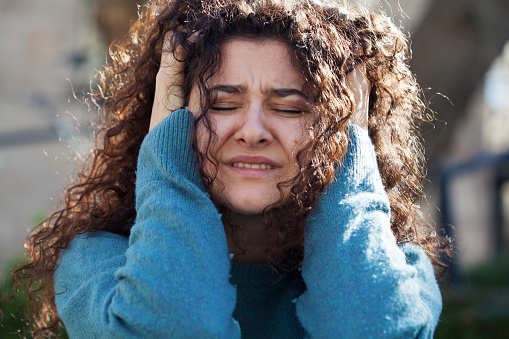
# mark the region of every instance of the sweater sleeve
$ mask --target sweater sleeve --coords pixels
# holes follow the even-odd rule
[[[190,111],[180,110],[174,112],[149,133],[143,141],[139,154],[136,184],[136,204],[137,216],[129,238],[105,232],[99,232],[75,238],[71,244],[61,255],[59,266],[55,274],[55,299],[58,312],[71,338],[128,338],[133,337],[160,338],[165,337],[192,338],[240,338],[239,324],[232,317],[236,302],[236,291],[229,281],[230,264],[227,244],[220,216],[204,189],[203,184],[195,166],[196,156],[189,146],[189,139],[192,117]]]
[[[350,142],[344,164],[338,172],[336,181],[330,186],[308,218],[305,231],[304,256],[302,275],[307,289],[296,301],[297,316],[311,338],[432,338],[442,307],[441,297],[430,260],[419,246],[411,244],[398,246],[390,227],[390,205],[377,167],[375,151],[366,131],[350,125]]]

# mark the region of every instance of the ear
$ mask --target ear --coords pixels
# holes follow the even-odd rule
[[[355,102],[355,109],[352,116],[351,120],[352,124],[355,124],[367,130],[368,128],[369,94],[370,96],[370,83],[367,78],[364,65],[357,65],[351,73],[347,76],[346,81],[348,87],[353,94]]]

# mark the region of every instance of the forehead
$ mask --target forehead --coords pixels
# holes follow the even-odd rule
[[[290,46],[284,42],[274,39],[267,39],[235,38],[225,42],[221,47],[221,63],[218,72],[212,77],[211,81],[215,84],[225,82],[239,84],[243,84],[247,86],[254,85],[291,86],[301,89],[305,82],[305,78],[297,66],[297,61]]]

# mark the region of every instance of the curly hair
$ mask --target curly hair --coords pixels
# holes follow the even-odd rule
[[[172,32],[172,53],[181,45],[186,54],[183,81],[184,101],[188,102],[192,86],[197,85],[202,95],[203,108],[195,121],[195,125],[202,121],[207,125],[206,112],[212,102],[207,82],[219,69],[221,58],[221,45],[234,38],[275,39],[285,42],[294,54],[296,65],[303,75],[318,113],[310,129],[310,143],[296,155],[301,170],[294,179],[278,185],[280,193],[285,185],[291,187],[292,200],[284,206],[284,213],[278,213],[279,205],[271,205],[264,212],[266,226],[277,225],[277,246],[269,251],[269,264],[277,271],[298,275],[303,258],[304,227],[306,217],[318,201],[321,193],[335,179],[336,167],[346,152],[347,140],[345,128],[353,112],[354,96],[346,85],[346,76],[353,66],[363,65],[371,85],[368,125],[369,134],[376,150],[378,165],[391,204],[391,228],[399,244],[410,242],[421,245],[435,265],[441,265],[438,259],[441,251],[447,250],[448,240],[440,237],[421,215],[419,203],[423,196],[424,162],[422,143],[418,129],[421,123],[430,120],[420,96],[420,89],[408,66],[410,55],[408,39],[386,16],[369,12],[361,7],[349,5],[346,1],[218,0],[191,1],[187,0],[154,0],[140,8],[138,20],[133,23],[127,35],[110,45],[110,61],[99,72],[99,80],[93,92],[89,93],[88,102],[100,107],[98,117],[100,124],[95,147],[74,184],[66,190],[61,209],[55,212],[29,235],[25,246],[31,257],[31,262],[12,273],[16,291],[25,290],[33,306],[34,337],[52,335],[61,322],[56,309],[53,278],[61,251],[67,248],[76,235],[103,230],[128,236],[135,219],[135,187],[137,158],[141,143],[148,131],[155,91],[156,75],[159,69],[166,32]],[[209,190],[215,177],[201,170],[206,186]],[[198,152],[194,135],[193,148],[199,153],[200,169],[208,156]],[[223,224],[232,226],[227,213],[223,213]],[[188,38],[199,31],[197,39]]]

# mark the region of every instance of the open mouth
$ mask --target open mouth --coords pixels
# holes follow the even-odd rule
[[[238,162],[234,162],[232,165],[232,167],[244,168],[257,169],[265,169],[263,170],[269,169],[273,169],[275,168],[271,165],[267,164],[253,164]]]

